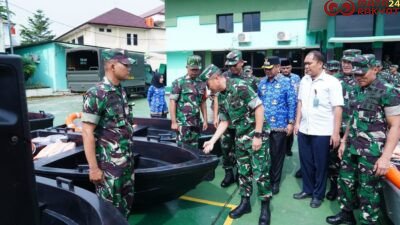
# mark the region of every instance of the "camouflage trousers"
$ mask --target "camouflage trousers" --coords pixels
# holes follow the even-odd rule
[[[103,170],[104,174],[104,182],[100,184],[96,185],[96,191],[97,195],[106,201],[111,203],[127,218],[128,218],[133,201],[134,189],[134,175],[132,166],[127,168],[128,169],[124,169],[121,176],[117,177],[105,170]]]
[[[338,148],[334,149],[331,149],[329,153],[329,159],[328,176],[329,180],[335,182],[338,178],[340,166],[340,160],[338,156]]]
[[[256,181],[258,189],[258,198],[263,201],[268,199],[272,197],[270,178],[269,174],[270,164],[269,145],[269,141],[267,137],[263,137],[262,145],[260,149],[257,151],[252,150],[253,134],[255,133],[244,132],[248,134],[240,135],[236,135],[235,140],[236,147],[235,148],[235,152],[238,166],[239,180],[239,188],[241,196],[250,197],[252,194],[253,185],[252,178]]]
[[[338,184],[339,188],[339,202],[342,209],[349,210],[353,210],[359,207],[361,211],[360,216],[360,220],[361,224],[376,224],[380,213],[381,198],[380,194],[382,190],[382,185],[380,177],[375,176],[373,169],[374,165],[378,158],[379,157],[353,155],[346,149],[341,162],[341,168],[339,172]]]
[[[188,145],[196,149],[198,149],[198,143],[200,135],[200,129],[199,127],[191,126],[179,126],[179,130],[177,133],[177,144],[180,145],[185,144],[183,145]]]
[[[230,128],[228,128],[223,134],[220,139],[221,150],[222,152],[223,168],[226,169],[231,169],[236,165],[235,152],[234,154],[235,140],[235,130]]]

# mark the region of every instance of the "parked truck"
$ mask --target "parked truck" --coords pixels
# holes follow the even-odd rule
[[[90,47],[78,47],[80,48],[69,49],[66,51],[67,79],[67,85],[71,92],[86,92],[91,87],[103,79],[104,73],[104,65],[101,52],[106,50],[102,48]],[[136,60],[136,63],[132,67],[129,79],[122,82],[122,85],[125,89],[129,97],[134,94],[146,95],[147,90],[146,85],[149,76],[152,76],[151,66],[150,71],[147,65],[144,61],[144,54],[139,52],[134,52],[125,50],[130,57]]]

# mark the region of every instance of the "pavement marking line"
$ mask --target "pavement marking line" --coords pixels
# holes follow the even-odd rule
[[[178,198],[180,199],[204,204],[206,204],[221,207],[226,207],[232,209],[233,209],[238,206],[231,204],[227,204],[213,201],[202,199],[192,197],[188,196],[182,196]],[[222,225],[231,225],[233,221],[233,219],[228,216],[224,222],[224,224]]]

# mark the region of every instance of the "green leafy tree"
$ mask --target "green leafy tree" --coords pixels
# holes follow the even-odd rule
[[[0,2],[0,17],[5,21],[7,21],[7,9],[3,2]],[[8,10],[8,11],[10,15],[11,17],[11,15],[15,15],[12,11]]]
[[[42,10],[37,10],[33,16],[33,18],[29,16],[28,21],[29,25],[30,26],[26,27],[22,25],[21,27],[22,27],[20,35],[22,39],[22,44],[29,44],[34,43],[51,40],[56,36],[51,33],[53,32],[49,29],[50,23],[49,18],[45,16]]]
[[[36,65],[32,58],[26,55],[22,57],[23,71],[25,79],[25,81],[26,81],[33,76],[36,70]]]

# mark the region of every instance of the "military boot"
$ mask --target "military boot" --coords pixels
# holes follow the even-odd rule
[[[250,197],[242,197],[239,206],[238,206],[233,210],[229,213],[229,216],[234,219],[239,218],[244,214],[250,213],[251,212]]]
[[[330,216],[326,218],[326,222],[330,224],[339,225],[339,224],[356,225],[356,221],[355,219],[352,211],[341,210],[339,213],[333,216]]]
[[[330,183],[330,188],[327,194],[326,193],[326,197],[327,199],[332,201],[335,200],[338,194],[337,180],[336,179],[332,179]]]
[[[270,210],[270,199],[268,199],[266,200],[261,202],[261,211],[259,221],[259,225],[270,225],[270,219],[271,215]]]
[[[220,187],[224,187],[224,188],[229,186],[235,182],[235,178],[234,174],[233,169],[225,169],[225,176],[220,185],[222,186]]]

